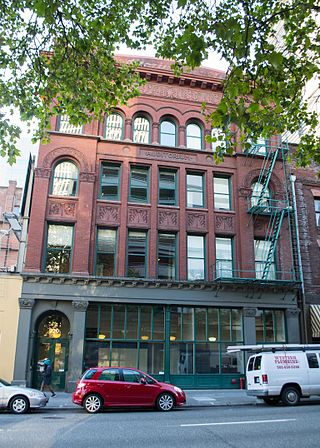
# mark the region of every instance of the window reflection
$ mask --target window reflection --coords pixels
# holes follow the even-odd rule
[[[74,196],[77,194],[78,182],[78,178],[79,172],[77,166],[73,163],[68,161],[64,161],[59,163],[55,166],[53,177],[52,188],[52,194],[62,196]]]

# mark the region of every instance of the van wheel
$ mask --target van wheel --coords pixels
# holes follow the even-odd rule
[[[263,397],[263,400],[266,404],[271,405],[275,405],[279,403],[280,399],[279,397]]]
[[[294,406],[298,404],[300,400],[300,392],[294,387],[289,387],[291,386],[284,388],[281,394],[281,399],[284,404],[288,406]]]

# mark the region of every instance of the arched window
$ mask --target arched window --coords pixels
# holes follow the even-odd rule
[[[58,117],[58,128],[57,130],[61,132],[75,134],[81,134],[83,131],[83,126],[81,125],[76,126],[71,124],[70,125],[69,118],[67,115],[62,115]]]
[[[263,185],[259,182],[256,182],[252,184],[252,189],[251,206],[253,207],[257,206],[263,189]],[[269,189],[270,188],[267,188],[264,193],[262,199],[262,200],[259,205],[261,207],[270,207],[271,193]]]
[[[221,147],[226,148],[226,144],[225,135],[221,129],[219,128],[213,128],[211,131],[211,137],[215,139],[216,139],[216,141],[212,141],[211,145],[213,152],[216,152],[216,150],[218,146]]]
[[[160,129],[160,143],[161,145],[174,147],[176,146],[176,127],[173,121],[166,119],[161,122]]]
[[[64,160],[60,162],[55,166],[53,176],[52,187],[51,191],[53,195],[66,196],[75,196],[77,193],[78,185],[78,181],[79,171],[77,167],[73,162]]]
[[[116,113],[112,113],[106,117],[105,126],[105,138],[113,140],[122,140],[123,138],[124,121],[122,116],[120,114]]]
[[[150,123],[148,119],[146,117],[142,116],[138,116],[134,119],[133,126],[133,141],[137,143],[149,143],[150,141]]]
[[[186,144],[187,148],[196,149],[202,149],[202,130],[200,126],[195,123],[191,123],[187,125],[186,130]]]

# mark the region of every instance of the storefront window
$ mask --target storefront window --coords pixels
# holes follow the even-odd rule
[[[170,343],[170,374],[193,374],[193,343]]]
[[[196,343],[196,373],[202,373],[206,374],[213,373],[219,373],[219,344],[211,343]]]
[[[257,343],[286,342],[285,329],[285,323],[284,312],[281,310],[258,310],[256,316],[256,339]]]

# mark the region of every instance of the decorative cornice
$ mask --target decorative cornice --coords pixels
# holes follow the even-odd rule
[[[24,298],[19,298],[19,305],[20,309],[32,309],[35,303],[35,301],[34,299]]]

